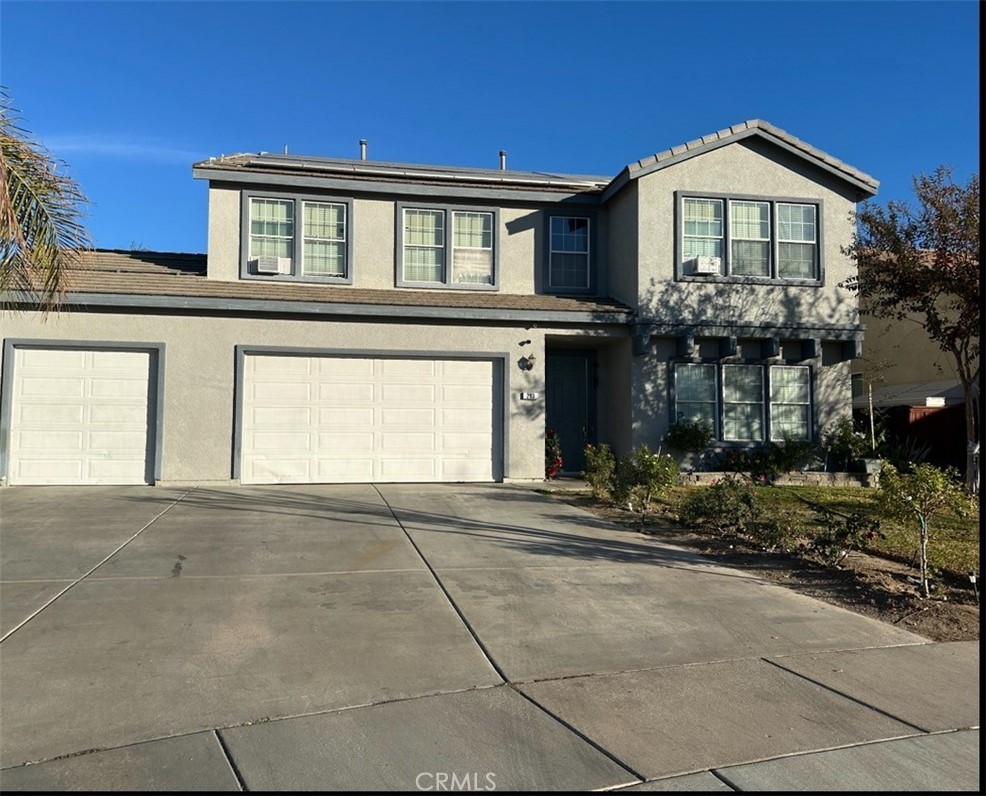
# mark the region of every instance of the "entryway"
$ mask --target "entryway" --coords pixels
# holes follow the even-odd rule
[[[549,350],[546,354],[546,428],[555,430],[561,447],[563,463],[563,472],[578,474],[585,466],[584,448],[586,444],[597,442],[595,389],[597,364],[595,351],[576,349],[566,350]]]

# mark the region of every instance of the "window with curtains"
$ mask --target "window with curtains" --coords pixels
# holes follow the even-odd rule
[[[242,276],[271,279],[309,281],[351,282],[351,243],[349,231],[351,208],[350,200],[333,200],[304,196],[245,195],[243,205],[243,228],[246,232],[243,250]]]
[[[491,289],[496,287],[495,237],[496,211],[483,209],[462,209],[408,206],[399,206],[399,244],[398,285]]]
[[[549,243],[548,288],[555,290],[587,290],[591,287],[590,270],[590,219],[586,217],[566,216],[551,216],[549,222]]]
[[[810,438],[812,431],[810,368],[806,366],[686,363],[674,364],[674,416],[676,420],[688,419],[705,421],[713,430],[717,440],[729,442],[760,442]]]
[[[790,280],[816,281],[820,279],[821,267],[819,253],[819,203],[742,197],[679,195],[679,241],[678,274],[683,277],[716,278],[740,277],[757,281]]]

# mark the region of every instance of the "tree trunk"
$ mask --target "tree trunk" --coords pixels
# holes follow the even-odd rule
[[[925,598],[930,598],[930,592],[928,578],[928,562],[927,558],[928,536],[928,530],[926,520],[923,515],[919,515],[920,556],[920,572],[921,588]]]

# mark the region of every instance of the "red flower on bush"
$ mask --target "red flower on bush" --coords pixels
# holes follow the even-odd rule
[[[550,479],[555,478],[562,469],[563,463],[560,444],[557,434],[553,429],[546,429],[545,436],[545,475],[546,479]]]

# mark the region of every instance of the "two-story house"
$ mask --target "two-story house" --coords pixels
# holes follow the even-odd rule
[[[0,475],[10,484],[412,482],[542,479],[546,427],[558,431],[568,471],[580,470],[585,442],[609,442],[618,453],[644,442],[656,448],[676,417],[703,418],[713,425],[718,445],[755,445],[788,437],[817,437],[822,426],[851,411],[850,360],[859,354],[862,335],[854,295],[836,287],[854,268],[839,249],[851,239],[855,203],[876,193],[876,180],[763,121],[749,121],[634,162],[613,178],[498,169],[488,170],[259,153],[214,158],[194,164],[192,176],[208,181],[208,255],[96,251],[70,272],[64,310],[44,318],[25,298],[3,317]]]

